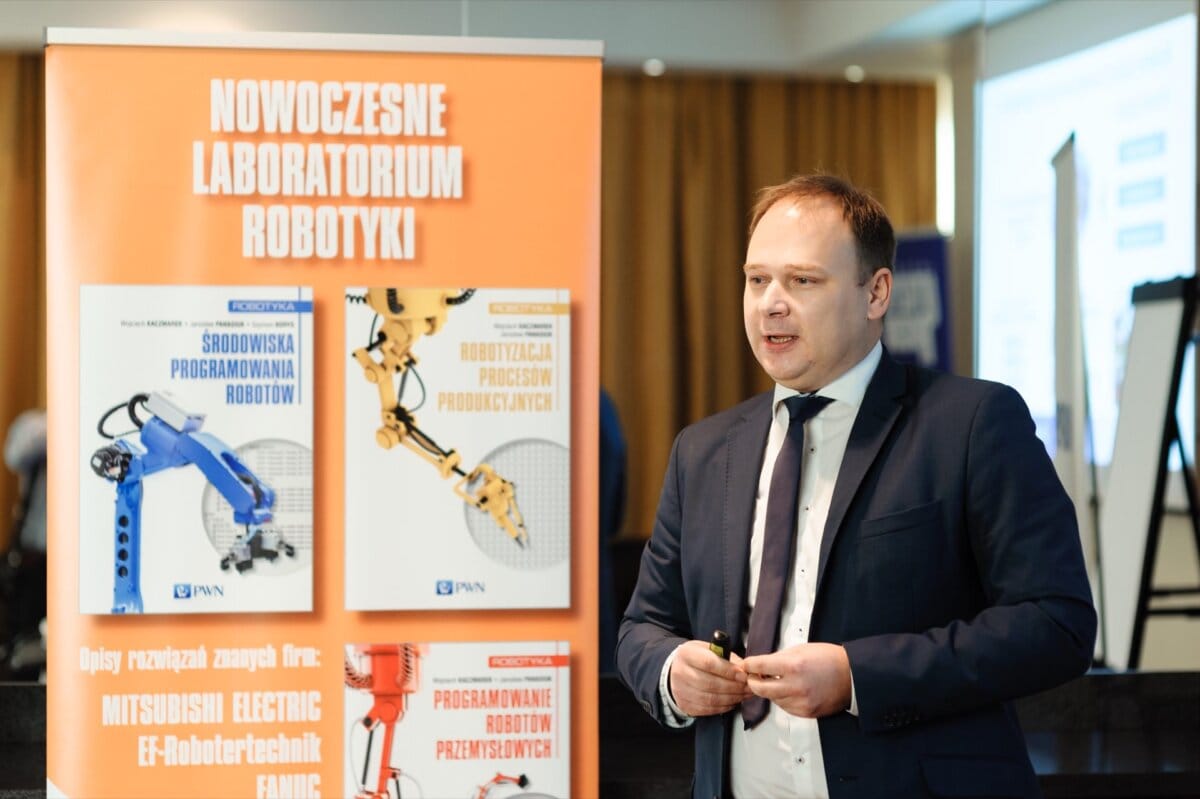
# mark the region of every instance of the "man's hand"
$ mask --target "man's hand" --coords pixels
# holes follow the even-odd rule
[[[686,643],[680,648],[671,665],[669,676],[670,691],[676,705],[688,716],[695,717],[714,715],[726,712],[739,705],[742,699],[750,695],[746,685],[746,674],[736,665],[739,659],[733,654],[734,661],[730,662],[719,657],[710,650],[708,642],[694,640]]]
[[[849,707],[851,698],[851,674],[848,657],[842,646],[823,643],[800,644],[768,655],[751,656],[742,661],[741,667],[748,675],[747,683],[750,691],[775,703],[791,715],[810,718],[817,718],[844,711]]]

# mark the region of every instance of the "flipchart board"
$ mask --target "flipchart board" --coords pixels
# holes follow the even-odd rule
[[[1180,278],[1170,281],[1139,285],[1133,290],[1134,319],[1126,354],[1113,456],[1100,514],[1100,568],[1102,592],[1101,606],[1109,667],[1122,669],[1137,665],[1153,566],[1153,560],[1166,491],[1168,453],[1175,436],[1175,406],[1179,391],[1185,347],[1192,329],[1195,306],[1195,278]]]

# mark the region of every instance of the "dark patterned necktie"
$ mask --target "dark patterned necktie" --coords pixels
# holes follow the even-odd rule
[[[824,396],[791,396],[785,400],[790,418],[787,433],[774,465],[768,496],[759,577],[754,607],[750,619],[746,648],[747,656],[774,653],[778,638],[780,617],[794,560],[797,519],[797,505],[804,445],[804,423],[813,417],[832,400]],[[746,730],[753,728],[768,714],[769,700],[752,695],[740,704]]]

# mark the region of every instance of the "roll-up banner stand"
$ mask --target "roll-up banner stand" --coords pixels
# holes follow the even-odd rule
[[[47,795],[82,799],[150,797],[586,797],[598,795],[597,628],[597,479],[601,44],[593,42],[289,34],[170,34],[139,31],[52,29],[46,35],[46,109],[50,576]]]

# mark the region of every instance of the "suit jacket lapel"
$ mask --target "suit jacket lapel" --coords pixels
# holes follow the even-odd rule
[[[835,486],[821,544],[816,592],[819,598],[829,556],[846,514],[869,468],[876,458],[902,408],[902,399],[907,389],[905,369],[891,358],[885,349],[879,365],[868,387],[853,426]]]
[[[722,522],[722,550],[725,624],[734,640],[738,640],[745,623],[747,567],[757,484],[762,468],[762,462],[772,416],[772,391],[759,397],[737,423],[731,426],[727,434],[724,515]]]

